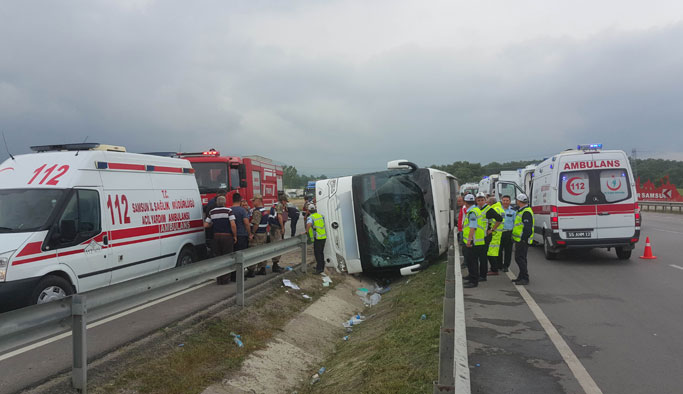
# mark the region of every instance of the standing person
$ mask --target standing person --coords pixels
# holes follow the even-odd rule
[[[502,262],[500,252],[500,246],[503,228],[504,211],[500,202],[497,202],[495,197],[489,197],[488,202],[491,214],[486,216],[495,216],[492,214],[496,213],[499,218],[492,218],[488,219],[488,227],[487,236],[488,242],[487,255],[490,266],[490,271],[486,274],[491,275],[499,275],[498,271],[502,268]]]
[[[252,212],[251,220],[252,230],[251,228],[250,246],[266,245],[267,239],[268,215],[268,210],[263,207],[263,202],[261,194],[255,194],[252,200],[254,205],[254,208]],[[264,261],[259,263],[256,267],[253,266],[248,269],[247,277],[252,277],[256,275],[266,275],[266,261]]]
[[[488,261],[487,257],[488,253],[488,249],[492,239],[492,234],[487,231],[493,227],[490,227],[490,223],[497,222],[502,222],[502,216],[495,211],[488,203],[489,199],[485,193],[479,192],[476,197],[477,204],[482,213],[482,218],[485,225],[484,231],[485,233],[485,243],[483,255],[486,262],[483,267],[480,265],[480,281],[486,281],[489,270],[488,269]],[[498,273],[496,272],[491,275],[498,275]]]
[[[510,267],[513,247],[512,238],[511,238],[515,220],[516,212],[510,205],[511,203],[511,199],[509,195],[504,195],[501,200],[501,204],[504,212],[503,230],[501,238],[501,249],[500,253],[503,255],[502,266],[502,272],[508,272]]]
[[[225,197],[226,193],[227,193],[225,189],[219,189],[215,197],[208,201],[206,206],[204,208],[204,218],[209,217],[209,212],[213,209],[217,207],[217,198],[221,196]],[[214,231],[212,227],[209,227],[205,229],[206,242],[210,249],[210,256],[216,256],[213,250]]]
[[[318,213],[314,204],[310,204],[308,209],[311,213],[307,220],[306,227],[309,237],[314,244],[314,254],[316,261],[316,274],[321,274],[324,270],[325,266],[324,255],[324,248],[326,241],[325,221],[322,215]]]
[[[295,236],[297,224],[300,216],[300,212],[296,207],[294,204],[287,202],[286,207],[290,221],[291,237]]]
[[[463,230],[463,221],[467,213],[467,206],[465,203],[464,196],[458,196],[456,201],[456,205],[458,209],[457,224],[458,235],[457,233],[458,246],[460,250],[460,255],[464,257],[464,253]],[[466,261],[461,264],[461,270],[467,267]]]
[[[527,253],[529,245],[533,242],[534,220],[534,215],[532,210],[528,204],[528,198],[526,194],[520,193],[517,197],[517,202],[519,209],[515,218],[514,225],[512,232],[512,239],[515,243],[515,259],[519,269],[519,275],[512,281],[517,285],[529,285],[529,277],[527,263]]]
[[[234,236],[237,232],[235,217],[232,213],[232,208],[225,207],[226,201],[225,195],[216,197],[216,207],[211,210],[205,220],[204,227],[213,229],[213,237],[211,245],[212,252],[216,257],[234,252],[234,246],[238,239]],[[217,278],[217,284],[222,285],[229,283],[230,275],[223,275]]]
[[[475,202],[475,198],[473,194],[468,194],[463,198],[467,207],[467,212],[463,220],[463,238],[465,245],[463,250],[465,261],[468,267],[469,275],[463,279],[469,281],[462,286],[468,288],[477,287],[480,279],[480,263],[486,264],[485,240],[486,230],[486,222],[479,207]]]
[[[231,208],[235,220],[236,228],[235,236],[236,240],[234,251],[237,251],[247,249],[249,245],[250,231],[251,227],[249,221],[249,213],[241,205],[242,199],[240,194],[236,192],[232,196],[233,204]],[[231,280],[236,281],[236,271],[231,274]]]
[[[268,222],[270,229],[269,234],[270,238],[270,242],[279,242],[283,240],[283,231],[284,225],[283,216],[284,206],[279,202],[270,208]],[[272,271],[275,273],[283,271],[281,267],[279,266],[280,256],[272,257],[272,264],[273,262]]]

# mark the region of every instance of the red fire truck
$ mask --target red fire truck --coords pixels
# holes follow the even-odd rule
[[[258,156],[237,157],[233,156],[222,156],[214,148],[207,151],[192,153],[179,153],[178,157],[189,160],[194,170],[202,200],[202,204],[206,205],[216,194],[219,189],[224,189],[228,191],[227,197],[228,205],[231,205],[232,195],[237,192],[253,206],[251,199],[256,194],[262,194],[264,206],[271,206],[277,201],[278,191],[283,190],[282,178],[283,170],[281,166],[273,164],[272,160]]]

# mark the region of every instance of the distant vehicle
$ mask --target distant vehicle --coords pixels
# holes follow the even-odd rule
[[[479,187],[478,183],[465,183],[460,186],[459,191],[460,195],[472,194],[476,195],[478,191],[478,187]]]
[[[202,254],[205,241],[199,192],[192,167],[187,160],[129,153],[122,147],[88,143],[41,146],[31,147],[37,153],[21,155],[8,159],[0,165],[0,299],[3,309],[52,301],[74,293],[87,291],[193,262]]]
[[[343,177],[317,181],[315,194],[318,212],[325,216],[327,239],[324,252],[326,263],[335,267],[338,271],[350,273],[367,272],[398,271],[403,275],[414,274],[426,266],[447,250],[449,233],[455,224],[455,198],[459,189],[455,177],[442,171],[426,168],[422,169],[404,160],[397,160],[388,163],[387,171]]]
[[[221,156],[219,151],[211,149],[207,151],[192,153],[179,153],[175,156],[189,160],[193,167],[201,195],[203,205],[216,196],[217,190],[222,189],[228,190],[227,199],[230,204],[232,194],[237,192],[251,204],[251,200],[255,194],[261,194],[265,206],[273,205],[277,200],[278,192],[283,191],[283,167],[273,164],[272,160],[258,156],[247,156],[243,158],[235,156]]]
[[[538,165],[533,176],[531,202],[535,215],[535,229],[534,240],[543,245],[546,258],[555,259],[560,251],[569,248],[614,248],[619,259],[629,259],[632,250],[639,239],[641,221],[633,175],[628,158],[625,152],[618,150],[602,150],[602,144],[593,145],[581,145],[576,149],[566,150],[547,159]]]
[[[499,176],[498,174],[493,174],[488,176],[484,176],[482,180],[481,179],[478,185],[478,192],[482,192],[487,195],[494,195],[495,185],[498,180]]]

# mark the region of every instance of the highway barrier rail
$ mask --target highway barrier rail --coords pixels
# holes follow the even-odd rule
[[[446,278],[445,283],[445,292],[443,304],[443,323],[441,327],[439,353],[439,374],[438,381],[433,383],[433,394],[449,393],[460,394],[470,394],[470,381],[467,346],[462,276],[460,268],[460,258],[459,247],[454,244],[452,233],[449,242]]]
[[[36,305],[0,314],[0,355],[8,355],[20,348],[33,344],[37,345],[51,337],[71,331],[73,342],[72,386],[83,393],[87,393],[87,341],[86,328],[87,324],[187,289],[226,274],[236,272],[236,302],[240,307],[245,305],[244,269],[255,265],[265,260],[296,250],[301,251],[301,271],[305,273],[307,269],[306,259],[307,239],[306,234],[288,239],[205,260],[88,292],[73,295],[58,301]]]
[[[678,212],[683,212],[683,202],[653,201],[639,201],[638,203],[641,208],[648,208],[647,210],[651,210],[649,208],[653,208],[656,212],[658,207],[661,207],[663,212],[668,208],[670,212],[674,212],[674,208],[678,208]]]

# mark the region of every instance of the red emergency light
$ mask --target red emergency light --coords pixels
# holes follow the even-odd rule
[[[214,149],[209,149],[211,150],[202,152],[202,155],[209,156],[219,156],[220,154],[220,152],[219,152]]]

